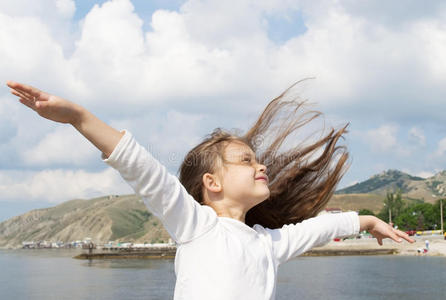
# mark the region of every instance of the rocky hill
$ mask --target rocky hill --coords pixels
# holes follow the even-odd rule
[[[148,212],[142,200],[134,194],[125,196],[109,196],[86,200],[74,200],[68,201],[54,207],[34,210],[12,218],[0,223],[0,248],[14,248],[21,247],[23,241],[59,241],[68,242],[90,238],[97,243],[104,243],[110,241],[118,241],[145,243],[168,242],[169,236],[158,219]]]
[[[21,247],[23,241],[56,241],[68,242],[90,238],[96,243],[105,243],[109,241],[145,243],[167,242],[170,237],[159,220],[148,211],[140,197],[133,195],[125,195],[123,196],[109,196],[86,200],[74,200],[68,201],[54,207],[34,210],[0,223],[0,248],[12,248]],[[397,170],[388,170],[365,181],[337,191],[328,203],[327,207],[351,210],[368,209],[376,213],[380,211],[387,191],[394,192],[400,189],[406,202],[417,201],[435,202],[437,199],[446,195],[446,171],[442,171],[427,179],[413,176]]]
[[[396,170],[388,170],[373,176],[367,180],[337,191],[336,195],[347,194],[371,194],[385,196],[388,191],[395,192],[401,190],[403,197],[410,199],[417,199],[432,203],[441,197],[446,197],[446,171],[442,171],[431,177],[425,179],[420,177],[412,176],[406,173]]]

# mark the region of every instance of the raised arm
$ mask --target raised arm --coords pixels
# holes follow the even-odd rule
[[[20,102],[37,112],[40,116],[56,122],[71,124],[103,153],[102,157],[105,162],[116,169],[137,194],[141,195],[147,208],[160,219],[164,226],[175,241],[179,243],[185,243],[205,233],[215,226],[217,219],[215,211],[208,206],[202,206],[189,194],[176,177],[168,173],[165,167],[141,146],[135,140],[129,132],[119,132],[100,120],[81,106],[59,97],[41,91],[33,87],[26,85],[9,81],[7,85],[12,89],[11,93],[19,97]]]
[[[7,85],[11,88],[11,93],[19,97],[19,101],[23,104],[35,111],[41,116],[47,119],[57,122],[70,124],[74,127],[107,157],[111,154],[114,149],[123,135],[124,134],[111,127],[96,117],[82,106],[57,96],[49,94],[31,86],[11,81],[7,81]]]

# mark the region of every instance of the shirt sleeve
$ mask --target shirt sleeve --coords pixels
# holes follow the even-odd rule
[[[185,243],[209,231],[217,223],[217,216],[214,210],[207,206],[200,205],[186,190],[177,177],[167,172],[166,168],[160,163],[144,148],[136,142],[130,132],[126,131],[123,136],[109,157],[107,159],[102,154],[102,160],[109,165],[118,171],[126,182],[133,188],[135,192],[143,197],[143,200],[149,211],[159,218],[170,235],[177,243]]]
[[[279,229],[266,229],[271,236],[272,242],[273,252],[277,260],[278,264],[288,261],[290,259],[300,255],[314,247],[320,246],[328,242],[337,237],[341,238],[358,234],[360,226],[357,212],[345,212],[347,213],[330,214],[326,214],[308,219],[300,223],[285,225]]]

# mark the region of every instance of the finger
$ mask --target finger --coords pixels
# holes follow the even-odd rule
[[[35,109],[34,107],[34,103],[30,103],[32,102],[26,99],[20,98],[19,101],[26,106],[34,110]]]
[[[403,241],[402,240],[398,234],[397,235],[397,230],[394,229],[393,231],[389,233],[389,238],[390,238],[395,241],[399,243]]]
[[[21,93],[18,92],[12,89],[10,90],[11,94],[12,94],[19,97],[22,97]]]
[[[38,108],[42,107],[43,102],[38,98],[40,97],[32,97],[27,94],[19,92],[21,91],[11,90],[11,93],[17,96],[21,99],[22,99],[21,103],[25,104],[25,102],[27,106],[35,110]]]
[[[32,100],[30,99],[36,98],[31,95],[23,91],[19,90],[14,90],[14,91],[22,96],[22,98],[26,98]]]
[[[11,90],[11,93],[14,95],[19,97],[20,98],[31,100],[33,100],[33,97],[24,93],[20,92],[21,91]]]
[[[28,98],[26,98],[19,93],[15,92],[11,92],[15,95],[19,97],[19,101],[23,104],[33,109],[35,109],[35,101]]]
[[[399,236],[411,243],[414,243],[415,241],[414,239],[410,238],[410,236],[406,233],[402,231],[398,230],[397,229],[396,234]]]
[[[19,83],[11,81],[7,81],[7,85],[11,88],[17,91],[28,94],[33,97],[37,97],[40,95],[41,91],[29,85]]]
[[[378,242],[378,243],[381,247],[383,245],[382,238],[377,238]]]

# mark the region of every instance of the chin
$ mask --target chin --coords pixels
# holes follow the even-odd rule
[[[263,201],[268,199],[270,196],[270,192],[269,187],[265,193],[265,196],[263,197],[265,197]]]
[[[269,198],[270,194],[269,191],[268,193],[264,195],[258,203],[259,204],[265,201]]]

